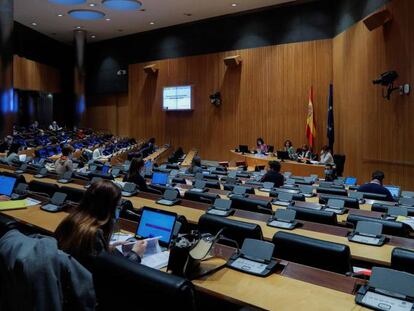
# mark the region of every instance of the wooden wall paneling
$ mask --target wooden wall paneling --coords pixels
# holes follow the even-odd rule
[[[61,73],[59,69],[43,64],[24,58],[15,55],[13,61],[14,87],[18,89],[27,90],[41,91],[46,92],[57,93],[61,91]]]

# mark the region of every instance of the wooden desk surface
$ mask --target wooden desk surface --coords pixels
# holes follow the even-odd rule
[[[345,236],[340,236],[297,228],[292,232],[294,233],[314,238],[333,242],[347,245],[350,247],[352,258],[385,265],[390,265],[391,257],[393,246],[387,244],[381,247],[370,246],[362,244],[354,243],[349,242]],[[194,224],[198,224],[198,219],[206,212],[202,209],[192,208],[180,205],[176,205],[171,207],[160,205],[153,200],[135,196],[128,198],[132,203],[135,208],[140,208],[144,206],[152,207],[168,211],[172,211],[177,213],[186,217],[188,221]],[[56,214],[47,213],[40,210],[29,208],[22,210],[17,210],[5,212],[8,215],[27,223],[31,223],[39,227],[42,227],[47,224],[52,227],[57,227],[60,213]],[[262,221],[233,216],[229,218],[241,221],[255,223],[261,226],[263,234],[266,239],[271,240],[276,232],[286,230],[269,227]],[[64,186],[67,186],[83,189],[83,186],[71,183]],[[44,177],[43,182],[56,183],[56,180]],[[28,174],[24,174],[28,182],[33,179],[33,175]],[[50,222],[42,218],[47,215],[50,220]],[[44,216],[40,215],[36,217],[39,214],[45,214]],[[63,219],[64,215],[59,219]]]
[[[144,157],[144,161],[148,161],[149,160],[154,162],[166,152],[170,147],[164,146],[160,147],[159,147],[156,151],[145,158]]]
[[[181,164],[182,167],[187,167],[191,166],[192,161],[195,156],[197,155],[198,151],[195,149],[191,149],[187,154],[185,158]]]

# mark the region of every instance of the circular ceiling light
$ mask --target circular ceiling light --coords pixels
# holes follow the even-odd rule
[[[76,5],[85,4],[86,2],[86,0],[49,0],[50,3],[65,5]]]
[[[102,0],[102,4],[107,8],[109,9],[120,10],[136,10],[141,8],[142,7],[142,3],[136,0]]]
[[[99,11],[82,9],[77,9],[79,10],[72,10],[67,13],[72,17],[76,19],[83,20],[96,20],[101,19],[105,17],[105,15],[104,13]]]

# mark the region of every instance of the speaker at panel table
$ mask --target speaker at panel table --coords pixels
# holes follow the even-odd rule
[[[167,111],[179,111],[192,110],[192,86],[187,85],[187,86],[164,87],[163,92],[163,109]]]

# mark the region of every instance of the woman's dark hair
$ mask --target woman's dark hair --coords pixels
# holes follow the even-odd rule
[[[382,184],[382,182],[385,177],[385,176],[384,172],[378,170],[374,172],[373,171],[372,176],[373,181],[374,179],[379,180]]]
[[[69,156],[69,154],[73,153],[73,147],[69,145],[65,145],[62,149],[62,155],[65,156]]]
[[[75,257],[85,257],[89,255],[96,255],[96,245],[97,233],[99,229],[103,231],[103,236],[106,243],[105,248],[108,249],[109,243],[113,228],[113,220],[115,217],[115,211],[121,199],[121,192],[120,188],[110,181],[102,180],[92,184],[90,188],[85,192],[84,196],[77,209],[63,220],[57,228],[55,232],[55,238],[57,239],[59,248]]]
[[[259,142],[260,142],[263,146],[264,142],[263,138],[259,137],[258,139],[257,137],[257,146]]]
[[[280,162],[276,161],[269,161],[269,166],[271,170],[278,172],[280,172],[281,168]]]
[[[292,140],[286,140],[284,143],[284,145],[285,147],[288,142],[289,146],[290,147],[294,146],[293,145],[291,141]]]
[[[130,166],[127,177],[128,180],[135,180],[136,176],[140,174],[140,170],[144,165],[145,164],[143,159],[140,157],[138,158],[133,158],[131,161]]]
[[[155,138],[150,138],[148,141],[148,143],[155,144]]]
[[[7,154],[7,156],[8,156],[13,153],[16,153],[17,154],[19,150],[20,146],[20,145],[16,143],[12,143]]]
[[[321,150],[324,152],[326,152],[330,151],[330,150],[329,146],[325,145],[324,145]]]

